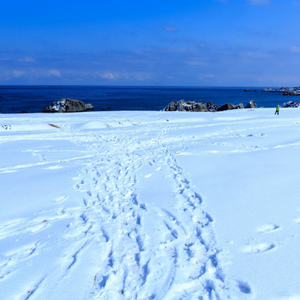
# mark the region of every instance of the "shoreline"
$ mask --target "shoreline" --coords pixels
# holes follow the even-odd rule
[[[188,111],[176,111],[154,110],[91,110],[93,111],[77,112],[63,112],[49,113],[41,112],[11,113],[0,113],[0,118],[1,116],[12,115],[22,116],[31,115],[38,115],[36,114],[47,116],[59,116],[61,117],[65,115],[67,116],[84,114],[105,113],[133,113],[131,112],[140,113],[147,113],[151,112],[156,113],[189,113],[215,113],[217,114],[222,112],[223,111],[208,111],[204,112]],[[228,111],[258,110],[265,109],[275,110],[276,106],[272,107],[265,107],[260,107],[252,108],[234,109],[224,110],[223,112]],[[286,107],[280,106],[281,109],[289,109],[287,108],[295,109],[299,107]]]
[[[170,102],[185,99],[185,101],[206,102],[212,102],[217,105],[220,106],[226,103],[232,103],[236,105],[243,102],[245,106],[251,99],[256,102],[258,107],[274,107],[278,104],[292,99],[288,99],[277,93],[249,92],[244,92],[244,87],[195,87],[191,88],[185,87],[174,87],[170,88],[166,87],[158,87],[154,88],[146,87],[130,87],[126,88],[106,87],[56,87],[41,89],[33,87],[31,88],[21,88],[17,90],[0,88],[0,113],[16,113],[41,112],[52,103],[62,98],[77,99],[87,103],[91,103],[94,107],[94,111],[111,110],[115,111],[132,110],[139,110],[137,111],[150,110],[159,111],[164,109]]]

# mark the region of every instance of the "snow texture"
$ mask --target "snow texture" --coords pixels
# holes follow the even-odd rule
[[[0,180],[1,184],[0,239],[0,299],[198,299],[207,300],[240,299],[277,300],[300,299],[300,262],[298,255],[300,244],[300,208],[298,192],[300,161],[298,157],[300,145],[300,110],[293,108],[281,109],[279,116],[274,116],[274,109],[249,109],[210,113],[172,112],[94,112],[63,115],[44,114],[0,115]]]

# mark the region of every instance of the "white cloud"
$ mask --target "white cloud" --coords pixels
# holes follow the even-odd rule
[[[208,47],[203,43],[200,43],[196,45],[198,46],[196,47],[203,49]]]
[[[191,61],[185,61],[185,64],[192,66],[204,66],[208,65],[208,63],[203,61],[199,61],[193,60]]]
[[[104,72],[106,73],[103,73],[99,76],[104,79],[108,79],[111,80],[116,79],[116,75],[112,74],[114,73],[108,72]]]
[[[15,69],[16,70],[6,71],[6,72],[9,77],[18,78],[22,77],[25,78],[36,78],[55,77],[62,77],[62,75],[60,71],[56,69],[49,69],[51,70],[43,69],[31,69],[27,70]]]
[[[267,4],[267,5],[270,4],[270,0],[246,0],[249,2],[254,5]]]
[[[171,22],[167,23],[161,23],[157,24],[157,26],[162,27],[165,31],[169,32],[173,32],[178,33],[179,31],[177,27],[176,29],[176,26]]]
[[[205,73],[207,74],[203,74],[196,76],[199,78],[197,79],[204,80],[216,78],[216,75],[211,73]]]
[[[147,80],[152,79],[152,75],[150,73],[146,72],[135,72],[137,71],[129,72],[114,72],[106,71],[108,72],[94,74],[97,76],[98,76],[103,79],[110,80],[116,80],[135,81],[143,81]]]
[[[34,58],[30,57],[23,57],[25,58],[21,58],[17,61],[22,62],[35,62],[36,60]]]
[[[18,78],[26,74],[25,73],[25,72],[21,70],[14,70],[12,71],[13,77]]]
[[[169,26],[165,26],[164,29],[169,32],[179,32],[179,30],[175,27]]]
[[[49,70],[48,73],[49,76],[62,77],[61,72],[59,70],[53,69],[51,70]]]
[[[300,47],[292,46],[289,50],[291,51],[289,52],[296,53],[300,53]]]

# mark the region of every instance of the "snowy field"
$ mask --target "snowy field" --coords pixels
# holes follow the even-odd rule
[[[38,114],[0,115],[0,202],[0,299],[51,299],[55,300],[92,299],[227,299],[292,300],[300,299],[300,183],[300,109],[281,109],[279,117],[274,115],[274,109],[251,109],[209,113],[159,112],[93,112],[74,114]]]

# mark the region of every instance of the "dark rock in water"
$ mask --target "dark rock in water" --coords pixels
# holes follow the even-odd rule
[[[94,106],[90,104],[85,104],[85,106],[86,110],[90,110],[94,109]]]
[[[257,108],[257,106],[254,100],[251,100],[251,101],[247,103],[246,108]]]
[[[180,100],[181,101],[174,102],[174,101],[168,104],[164,111],[181,111],[202,112],[209,112],[222,111],[234,109],[243,109],[245,108],[243,104],[243,103],[234,106],[233,104],[229,103],[227,103],[219,107],[211,102],[204,103],[203,101],[198,102],[198,103],[194,101],[190,101]],[[257,108],[257,107],[256,103],[252,100],[247,104],[246,108]]]
[[[243,103],[241,103],[239,104],[234,106],[233,109],[244,109],[244,107]]]
[[[221,111],[233,109],[234,107],[234,105],[230,103],[227,103],[223,105],[218,108],[217,111]]]
[[[261,91],[266,92],[282,92],[283,94],[283,95],[300,96],[300,87],[281,87],[279,88],[266,88]]]
[[[196,103],[197,102],[191,101],[185,102],[184,100],[180,100],[177,104],[177,110],[182,111],[194,111],[194,110]]]
[[[101,111],[104,111],[111,110],[111,107],[106,107],[108,108],[101,108]]]
[[[213,112],[217,111],[218,107],[218,105],[216,105],[209,101],[206,105],[207,105],[207,108],[209,112]]]
[[[285,103],[284,103],[282,107],[286,107],[284,108],[289,107],[299,107],[300,106],[300,102],[289,101]]]
[[[89,104],[86,106],[83,101],[79,100],[75,100],[67,98],[63,98],[58,101],[53,102],[50,106],[46,107],[43,112],[50,112],[48,113],[57,112],[83,112],[89,110],[93,108],[91,104]]]
[[[179,100],[181,101],[173,102],[169,103],[165,109],[165,111],[186,111],[203,112],[207,111],[207,107],[206,104],[201,101],[198,103],[197,103],[194,101],[189,101]]]
[[[177,111],[177,103],[179,102],[174,102],[174,101],[170,103],[169,103],[165,109],[165,111]]]
[[[284,95],[299,96],[300,96],[300,91],[298,90],[293,90],[289,91],[286,91],[282,94]]]
[[[201,102],[196,103],[194,107],[194,110],[192,111],[200,112],[204,112],[208,111],[207,104],[206,105],[203,101],[199,101]]]

